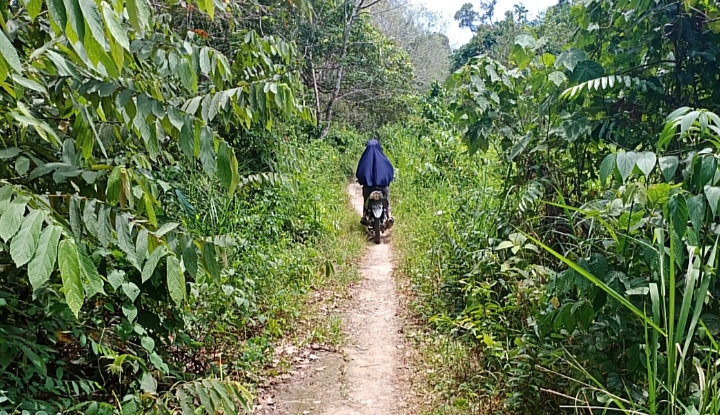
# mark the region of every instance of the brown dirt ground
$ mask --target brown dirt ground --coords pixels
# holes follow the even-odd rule
[[[402,321],[398,315],[399,303],[393,271],[395,266],[393,249],[390,238],[390,232],[386,232],[380,244],[369,243],[365,254],[360,264],[361,280],[351,290],[351,298],[342,313],[343,329],[348,338],[341,352],[322,351],[304,352],[305,356],[295,367],[293,378],[286,383],[263,393],[255,409],[255,414],[300,415],[316,414],[327,415],[399,415],[407,413],[406,394],[410,390],[409,386]],[[353,207],[361,213],[363,200],[360,186],[352,183],[348,188]]]

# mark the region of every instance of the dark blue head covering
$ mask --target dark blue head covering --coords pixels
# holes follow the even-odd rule
[[[394,178],[394,172],[393,167],[389,160],[383,153],[377,140],[373,139],[368,142],[365,150],[360,159],[357,169],[356,176],[360,184],[364,186],[375,187],[387,187]]]

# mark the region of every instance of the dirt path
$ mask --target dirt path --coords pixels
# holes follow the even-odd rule
[[[343,314],[343,331],[348,334],[348,340],[342,353],[326,353],[315,357],[313,364],[301,365],[295,380],[281,387],[255,413],[286,415],[290,414],[353,415],[401,415],[406,407],[403,397],[408,388],[403,339],[401,332],[402,326],[397,315],[398,301],[393,273],[395,255],[387,231],[380,244],[369,243],[360,267],[363,279],[351,290],[351,302]],[[354,208],[361,214],[363,201],[360,185],[353,184],[348,186]]]

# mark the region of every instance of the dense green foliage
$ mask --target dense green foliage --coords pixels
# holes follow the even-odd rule
[[[259,34],[252,23],[238,17],[251,6],[218,2],[150,4],[144,0],[107,2],[50,0],[0,4],[0,194],[0,413],[198,413],[236,413],[251,408],[250,388],[273,352],[272,339],[292,332],[302,317],[304,294],[357,251],[359,245],[346,237],[351,217],[344,192],[349,159],[355,160],[361,137],[332,129],[328,137],[342,136],[342,140],[315,142],[314,113],[304,105],[305,92],[297,65],[302,59],[293,40]],[[216,24],[226,28],[226,40],[213,39],[195,24],[210,30]],[[309,3],[299,3],[292,13],[309,16]],[[369,37],[378,33],[366,27]]]
[[[392,153],[402,170],[399,175],[398,228],[404,268],[417,292],[416,311],[442,334],[450,334],[466,346],[466,362],[455,362],[457,371],[445,369],[432,380],[447,387],[434,409],[493,411],[508,413],[558,413],[563,404],[571,412],[665,414],[714,414],[719,410],[720,397],[717,366],[720,306],[717,302],[718,148],[720,133],[717,96],[720,77],[716,63],[720,33],[718,4],[711,2],[615,2],[591,0],[571,5],[559,5],[534,25],[526,25],[510,45],[489,44],[478,57],[465,56],[443,90],[435,88],[421,104],[420,119],[392,131]],[[571,39],[558,28],[567,23],[555,14],[563,6],[577,29]],[[479,25],[474,43],[486,39]],[[460,156],[464,148],[474,157]]]

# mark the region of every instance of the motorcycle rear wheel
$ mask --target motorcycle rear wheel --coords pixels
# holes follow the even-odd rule
[[[380,236],[381,232],[380,223],[380,218],[375,217],[377,218],[374,218],[374,242],[377,244],[381,243],[380,242]]]

